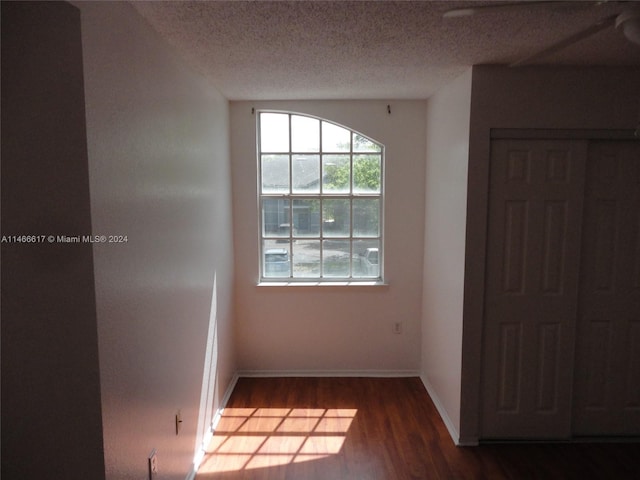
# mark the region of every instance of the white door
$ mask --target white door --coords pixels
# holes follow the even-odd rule
[[[484,324],[483,328],[482,405],[481,438],[562,438],[571,436],[571,420],[575,327],[578,290],[578,275],[587,142],[546,140],[493,140],[492,144]]]
[[[640,435],[640,142],[595,142],[590,144],[585,203],[584,232],[576,353],[574,417],[574,434],[579,435]]]

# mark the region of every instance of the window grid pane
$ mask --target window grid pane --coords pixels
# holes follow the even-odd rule
[[[317,280],[382,279],[382,175],[383,147],[364,136],[333,123],[302,115],[261,112],[259,116],[259,174],[261,238],[261,278],[268,280]],[[267,139],[270,134],[276,138]]]
[[[268,153],[279,153],[289,151],[289,115],[276,113],[260,113],[261,136],[260,141],[261,152]]]
[[[291,161],[292,183],[292,191],[294,194],[301,193],[320,193],[320,164],[318,155],[304,155],[294,154]]]

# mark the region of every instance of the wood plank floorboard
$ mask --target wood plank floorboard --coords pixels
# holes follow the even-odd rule
[[[476,447],[456,447],[434,405],[419,378],[287,378],[240,378],[234,389],[197,475],[196,480],[361,480],[458,479],[625,480],[640,479],[640,443],[555,443],[483,445]]]

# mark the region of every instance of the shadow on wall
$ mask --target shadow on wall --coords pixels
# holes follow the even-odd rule
[[[2,477],[9,479],[54,478],[99,480],[105,478],[93,257],[91,244],[58,240],[91,235],[91,223],[80,14],[76,8],[64,2],[1,2],[1,121],[2,165],[1,169],[2,265],[1,273],[2,359]]]

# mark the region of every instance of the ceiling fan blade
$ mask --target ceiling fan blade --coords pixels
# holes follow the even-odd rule
[[[539,8],[552,6],[557,9],[564,5],[570,6],[574,8],[578,7],[583,8],[592,6],[594,4],[599,4],[606,3],[606,1],[597,1],[585,3],[581,2],[557,1],[526,1],[514,3],[496,4],[483,5],[474,7],[461,8],[457,8],[446,11],[443,15],[443,18],[451,18],[469,16],[480,14],[489,14],[521,10],[529,10],[532,8]]]
[[[608,16],[587,28],[568,37],[534,54],[517,61],[509,65],[513,67],[525,65],[533,62],[557,52],[581,40],[597,33],[605,29],[613,26],[618,15],[614,15]]]

